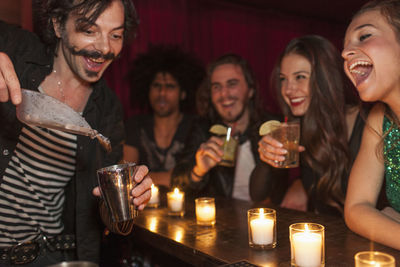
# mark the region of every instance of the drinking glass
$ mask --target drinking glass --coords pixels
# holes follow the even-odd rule
[[[284,149],[288,151],[285,156],[285,160],[277,162],[279,168],[293,168],[299,166],[299,153],[298,149],[300,136],[300,126],[299,122],[282,122],[279,127],[278,127],[270,133],[271,137],[282,143]]]
[[[358,252],[355,256],[355,267],[370,267],[374,266],[385,267],[395,267],[395,261],[394,257],[388,254],[382,252],[374,251],[361,251],[363,252]]]
[[[227,167],[233,167],[235,166],[237,150],[238,146],[238,140],[237,136],[233,136],[232,133],[232,128],[228,126],[227,133],[224,137],[224,143],[222,147],[223,151],[223,154],[221,162],[220,161],[218,165],[224,166]]]

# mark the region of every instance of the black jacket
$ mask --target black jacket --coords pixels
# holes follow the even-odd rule
[[[99,215],[98,204],[98,199],[92,195],[92,189],[97,185],[96,170],[102,167],[117,163],[122,157],[122,142],[124,138],[123,117],[122,108],[117,97],[107,86],[104,81],[100,81],[92,85],[93,91],[84,110],[83,115],[91,127],[97,130],[105,136],[110,138],[113,150],[109,155],[97,141],[85,136],[78,136],[77,144],[76,169],[76,175],[70,182],[65,190],[66,198],[64,205],[63,215],[64,233],[72,233],[76,235],[77,247],[77,256],[79,260],[99,261],[101,235],[104,227]],[[53,54],[48,55],[44,46],[34,34],[0,22],[0,51],[8,54],[12,61],[22,87],[32,90],[36,90],[45,77],[51,73],[53,62]],[[17,120],[15,113],[15,106],[10,102],[0,104],[0,183],[9,161],[15,149],[22,126],[22,123]]]

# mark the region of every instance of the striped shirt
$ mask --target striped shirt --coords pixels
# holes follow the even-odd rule
[[[3,181],[0,185],[0,247],[6,247],[31,240],[41,234],[50,236],[60,234],[64,228],[61,219],[65,197],[64,188],[75,174],[75,168],[77,144],[77,135],[33,126],[23,126],[17,145],[3,176]]]

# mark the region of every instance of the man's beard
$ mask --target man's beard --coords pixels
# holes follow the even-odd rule
[[[167,117],[173,114],[173,110],[169,104],[166,105],[166,108],[157,108],[158,104],[161,102],[167,102],[161,98],[157,98],[154,103],[156,105],[151,105],[153,110],[153,114],[159,117]]]
[[[223,119],[224,122],[229,123],[234,123],[240,120],[243,116],[245,112],[246,107],[244,105],[242,109],[239,113],[239,114],[234,117],[235,118],[229,119]]]
[[[226,123],[234,123],[241,119],[245,112],[246,108],[247,104],[248,106],[248,101],[245,102],[247,103],[243,103],[243,106],[241,111],[234,117],[230,119],[228,118],[224,118],[220,115],[215,107],[214,107],[219,117]],[[233,100],[236,101],[238,100],[237,97],[228,97],[229,100]],[[223,102],[223,98],[222,100],[221,98],[216,101],[218,102]],[[228,114],[229,116],[229,113]]]

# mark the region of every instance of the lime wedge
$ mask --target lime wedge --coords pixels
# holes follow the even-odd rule
[[[278,121],[274,120],[270,120],[262,124],[259,129],[259,135],[262,136],[266,135],[273,131],[274,130],[278,127],[279,127],[281,123]]]
[[[209,130],[209,132],[210,132],[217,135],[226,135],[227,131],[227,127],[223,126],[225,125],[216,124],[212,126]]]

